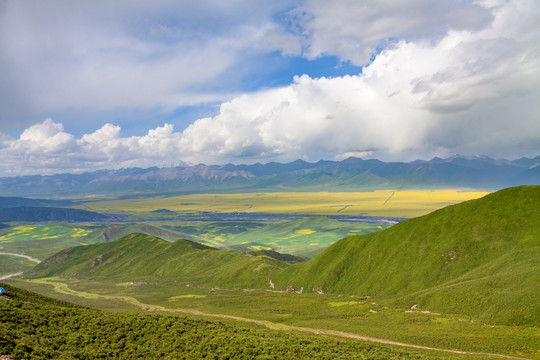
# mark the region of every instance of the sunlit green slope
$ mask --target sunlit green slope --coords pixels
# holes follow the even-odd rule
[[[113,313],[84,308],[69,303],[48,298],[5,284],[0,283],[9,295],[0,295],[0,354],[9,359],[200,359],[369,359],[377,360],[388,359],[423,359],[422,353],[385,345],[297,333],[255,328],[242,327],[235,323],[188,318],[181,316],[138,313]]]
[[[348,237],[337,242],[308,262],[293,265],[274,277],[277,287],[285,288],[290,285],[310,291],[321,289],[325,292],[367,295],[391,299],[400,304],[408,306],[419,304],[421,308],[479,316],[483,318],[504,323],[540,325],[540,194],[540,186],[522,186],[499,191],[482,198],[447,207],[424,216],[403,222],[383,231],[366,235]]]
[[[249,254],[223,250],[218,250],[186,240],[181,239],[172,243],[153,236],[141,234],[132,234],[109,243],[75,247],[67,249],[44,261],[33,269],[27,272],[29,277],[61,276],[74,278],[113,279],[130,281],[150,279],[173,279],[179,282],[195,282],[200,285],[241,287],[246,286],[263,286],[268,284],[270,272],[286,267],[288,263],[279,261],[266,256],[254,256]]]

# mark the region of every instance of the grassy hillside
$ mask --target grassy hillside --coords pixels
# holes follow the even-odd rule
[[[181,239],[171,243],[156,237],[142,234],[131,234],[112,242],[71,248],[64,250],[28,271],[27,275],[31,277],[61,276],[75,278],[109,279],[114,278],[129,281],[162,278],[173,279],[179,282],[194,282],[211,286],[230,286],[234,287],[255,286],[267,286],[270,272],[283,268],[289,264],[266,256],[260,256],[224,250],[218,250],[186,240]]]
[[[220,222],[213,223],[201,222],[199,226],[194,226],[195,223],[177,223],[170,227],[175,232],[186,232],[190,239],[212,247],[233,249],[239,251],[253,251],[270,250],[305,257],[312,257],[334,242],[348,235],[368,233],[388,227],[389,223],[351,222],[339,221],[320,216],[322,217],[308,217],[296,220],[256,222]]]
[[[280,358],[313,359],[414,359],[430,358],[426,352],[409,351],[385,345],[377,345],[351,340],[340,340],[330,337],[275,331],[254,327],[241,327],[237,324],[203,320],[178,316],[135,313],[129,314],[103,312],[44,297],[6,284],[0,284],[10,295],[0,297],[0,354],[17,359],[132,359],[136,358],[157,359],[276,359]],[[449,354],[443,358],[458,358]]]
[[[502,190],[479,199],[447,207],[422,217],[405,221],[383,231],[366,235],[349,237],[339,241],[308,262],[291,266],[272,279],[277,286],[284,288],[291,284],[296,288],[304,287],[309,290],[321,289],[326,292],[368,295],[392,299],[397,303],[410,306],[414,304],[437,311],[456,312],[508,324],[540,325],[540,299],[538,295],[540,284],[540,186],[523,186]]]

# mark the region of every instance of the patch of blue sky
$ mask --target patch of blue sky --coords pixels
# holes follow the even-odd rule
[[[237,91],[246,92],[251,92],[263,89],[286,86],[292,83],[295,76],[307,75],[313,78],[327,77],[328,78],[345,76],[346,75],[357,75],[361,73],[362,67],[353,65],[349,62],[342,62],[335,56],[324,56],[311,60],[298,56],[282,55],[281,52],[276,51],[269,54],[260,55],[255,59],[250,59],[248,63],[238,65],[243,68],[244,74],[239,80]]]
[[[276,82],[280,83],[281,86],[291,82],[294,76],[308,75],[312,78],[318,78],[325,77],[329,78],[334,77],[341,77],[347,75],[358,75],[362,70],[362,66],[356,66],[347,61],[348,62],[342,62],[335,56],[323,56],[310,60],[305,58],[293,56],[282,56],[282,60],[284,64],[283,68],[277,73],[272,75],[272,79]]]
[[[391,44],[395,44],[398,43],[401,39],[397,37],[391,37],[380,40],[379,42],[372,53],[370,57],[370,62],[373,62],[378,55],[386,48],[390,46]]]
[[[357,75],[361,73],[362,67],[353,65],[349,62],[343,62],[334,56],[324,56],[311,60],[296,56],[283,56],[279,51],[268,54],[260,54],[242,61],[205,86],[194,90],[221,93],[250,93],[265,89],[287,86],[293,82],[295,76],[307,75],[313,78],[325,77],[329,78],[350,75]],[[181,131],[196,119],[216,115],[219,111],[219,103],[209,103],[196,106],[179,107],[161,120],[175,123],[175,131]]]

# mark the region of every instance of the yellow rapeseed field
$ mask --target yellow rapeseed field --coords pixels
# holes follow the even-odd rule
[[[91,203],[84,205],[88,209],[105,212],[124,211],[142,212],[165,209],[187,213],[202,212],[244,212],[283,213],[329,215],[355,215],[397,217],[416,217],[446,206],[464,201],[481,197],[488,194],[487,192],[451,190],[409,190],[405,191],[389,190],[378,190],[370,192],[287,192],[265,193],[219,194],[196,194],[166,197],[162,196],[146,198],[119,200],[110,200]]]

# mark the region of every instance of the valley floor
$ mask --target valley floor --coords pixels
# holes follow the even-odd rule
[[[483,358],[540,359],[540,329],[528,327],[513,327],[480,323],[474,319],[454,314],[436,314],[423,309],[409,310],[386,306],[385,301],[357,296],[301,294],[254,290],[205,289],[188,284],[150,283],[139,282],[125,283],[114,283],[49,278],[30,281],[18,279],[8,279],[11,284],[50,296],[88,306],[111,311],[131,312],[140,310],[170,314],[186,314],[235,321],[263,326],[273,330],[278,330],[328,335],[428,351],[428,358],[438,358],[451,354],[459,354],[466,358]]]

